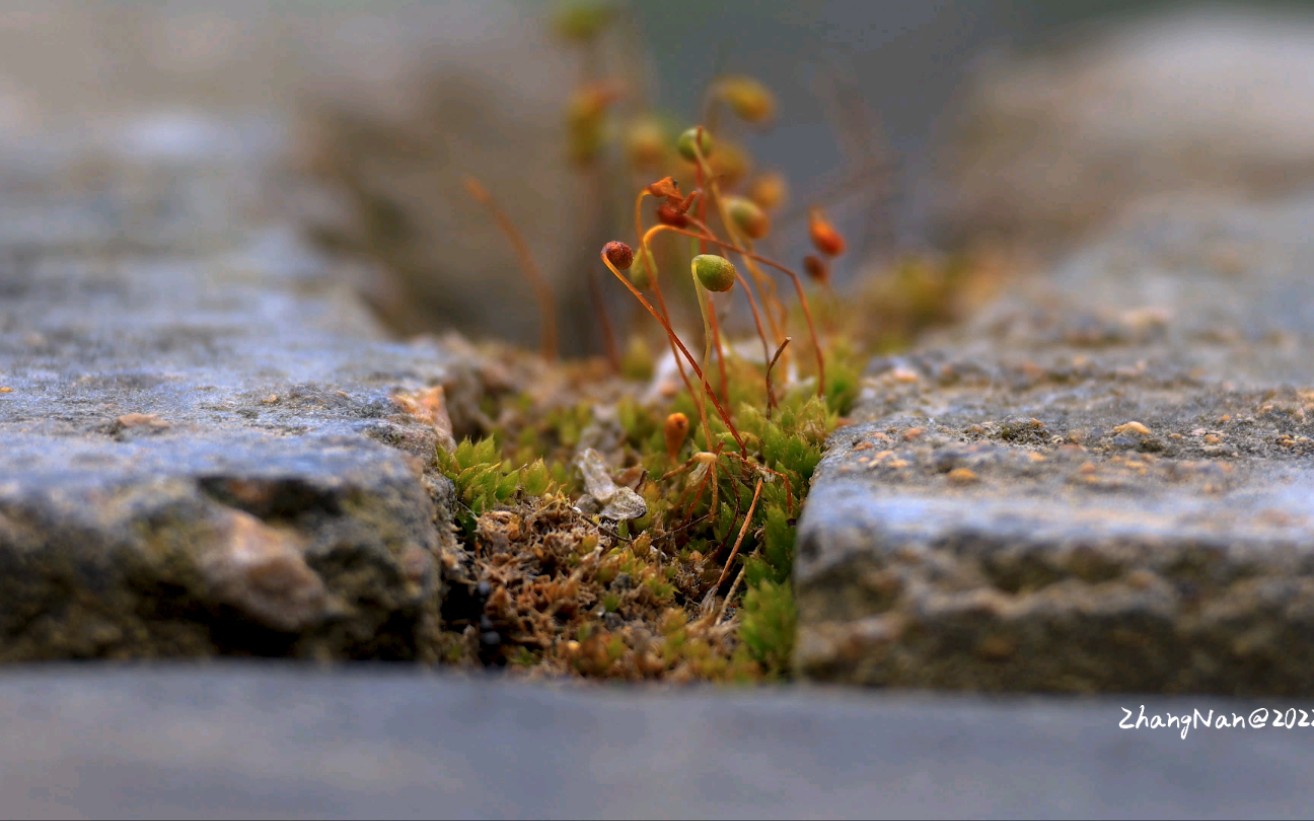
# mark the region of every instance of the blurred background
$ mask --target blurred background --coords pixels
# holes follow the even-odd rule
[[[598,351],[589,290],[599,244],[626,224],[636,176],[623,168],[622,129],[640,105],[677,130],[697,121],[708,84],[725,73],[750,75],[770,88],[779,102],[773,127],[732,129],[759,169],[779,169],[788,181],[789,198],[779,211],[771,250],[792,263],[805,251],[805,206],[822,202],[849,239],[852,251],[834,271],[841,286],[881,276],[901,254],[966,248],[983,241],[1050,250],[1106,217],[1131,193],[1198,184],[1257,193],[1281,190],[1314,164],[1302,114],[1314,76],[1308,2],[1251,2],[1233,5],[1117,0],[924,0],[901,2],[763,0],[614,2],[615,16],[594,46],[561,37],[562,4],[553,0],[231,0],[224,2],[0,1],[0,131],[4,139],[65,129],[122,134],[157,142],[245,134],[237,125],[262,118],[283,132],[290,163],[319,182],[316,195],[297,200],[306,229],[327,248],[365,260],[373,273],[359,283],[386,322],[403,334],[454,328],[534,345],[539,320],[514,254],[488,214],[461,186],[466,175],[477,176],[524,234],[554,287],[566,352]],[[589,170],[572,160],[568,118],[582,88],[602,80],[625,87],[605,133],[614,143]],[[625,296],[611,283],[604,296],[613,311],[624,310]]]

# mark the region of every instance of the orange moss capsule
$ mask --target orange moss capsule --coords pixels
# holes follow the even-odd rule
[[[684,413],[676,412],[667,416],[664,426],[664,435],[668,456],[671,461],[675,461],[682,446],[688,434],[690,425],[688,417]]]
[[[612,240],[604,245],[603,252],[609,262],[620,270],[625,270],[630,268],[634,260],[634,253],[630,246],[622,242]]]
[[[830,257],[838,256],[844,252],[846,245],[844,239],[824,215],[819,208],[813,207],[809,213],[809,234],[814,247],[823,254]]]
[[[785,201],[788,193],[788,186],[783,176],[775,172],[767,172],[757,177],[750,182],[746,190],[747,197],[763,209],[769,211],[776,209]]]

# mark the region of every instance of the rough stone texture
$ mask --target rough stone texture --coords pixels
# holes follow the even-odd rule
[[[460,366],[436,343],[392,344],[324,260],[307,251],[286,222],[284,201],[297,182],[276,172],[273,160],[283,143],[277,124],[266,120],[145,115],[90,134],[53,130],[36,140],[14,139],[0,151],[0,427],[0,660],[229,654],[428,658],[439,614],[439,539],[449,538],[444,482],[425,474],[435,448],[451,434],[433,413],[433,385],[459,383]]]
[[[871,696],[808,689],[751,693],[548,687],[361,669],[329,672],[225,666],[184,669],[10,671],[0,682],[0,814],[9,817],[213,818],[217,817],[624,818],[1057,818],[1306,817],[1314,781],[1307,729],[1192,729],[1183,741],[1178,730],[1118,729],[1125,708],[1150,715],[1249,714],[1256,704],[1229,700],[1141,698],[991,700],[979,697]]]
[[[1264,11],[1248,8],[1198,7],[1144,15],[1054,44],[1041,53],[995,63],[978,70],[947,147],[937,217],[948,236],[978,239],[989,232],[1041,245],[1063,244],[1104,225],[1137,199],[1166,192],[1223,192],[1233,197],[1279,197],[1308,186],[1314,178],[1314,145],[1305,137],[1314,127],[1314,112],[1306,103],[1314,93],[1314,18],[1295,7]]]
[[[1267,207],[1210,206],[1188,201],[1140,214],[1060,267],[1052,285],[1007,297],[969,326],[929,343],[905,359],[878,361],[853,425],[838,431],[817,475],[801,529],[796,577],[800,625],[795,667],[807,678],[876,684],[1003,690],[1137,691],[1308,694],[1314,690],[1314,470],[1314,359],[1314,288],[1308,274],[1314,267],[1314,201],[1305,199]]]

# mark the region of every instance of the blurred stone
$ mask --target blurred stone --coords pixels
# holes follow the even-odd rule
[[[1220,193],[1230,197],[1277,198],[1314,185],[1314,111],[1307,103],[1314,94],[1314,16],[1291,9],[1284,12],[1248,8],[1196,7],[1136,17],[1097,30],[1081,32],[1039,54],[987,64],[977,73],[945,154],[936,217],[945,236],[958,241],[998,236],[1053,250],[1097,229],[1142,197],[1182,191]]]
[[[546,11],[528,15],[515,3],[471,4],[487,19],[463,37],[409,54],[388,70],[359,75],[340,70],[310,83],[298,106],[301,163],[321,182],[332,199],[306,209],[304,217],[314,237],[326,247],[370,260],[382,275],[366,285],[368,300],[391,327],[410,334],[444,326],[536,347],[540,344],[541,309],[516,248],[488,208],[467,193],[466,178],[476,179],[523,237],[551,291],[561,347],[566,352],[599,352],[596,323],[570,321],[589,309],[588,276],[604,276],[596,251],[609,236],[598,225],[614,202],[601,202],[589,176],[571,166],[565,121],[569,97],[580,73],[582,56],[553,38]]]
[[[1314,286],[1308,274],[1314,264],[1314,199],[1264,206],[1210,205],[1187,199],[1128,214],[1124,224],[1061,265],[1051,282],[1017,289],[963,329],[935,338],[906,358],[877,361],[853,424],[838,431],[817,473],[801,526],[796,582],[799,623],[795,668],[805,678],[868,684],[971,689],[1305,694],[1314,688],[1314,504],[1314,359]]]
[[[433,341],[391,342],[328,260],[299,241],[283,204],[300,183],[276,168],[283,138],[277,122],[257,118],[126,115],[114,127],[71,131],[55,126],[33,139],[11,138],[0,151],[0,407],[0,661],[66,658],[256,655],[434,659],[440,600],[440,549],[450,541],[451,487],[433,468],[434,448],[452,440],[439,386],[460,397],[469,363]]]
[[[489,817],[868,818],[975,817],[1002,818],[1168,818],[1303,817],[1314,792],[1314,767],[1304,732],[1274,728],[1277,705],[1265,704],[1268,729],[1192,728],[1119,729],[1126,714],[1159,718],[1249,716],[1260,704],[1203,698],[1001,699],[845,692],[812,688],[678,689],[551,687],[484,678],[463,679],[396,667],[317,670],[269,665],[208,665],[200,669],[84,666],[5,671],[0,678],[0,814],[8,818],[130,817],[137,818],[379,818]]]
[[[297,119],[301,161],[327,183],[327,196],[302,195],[284,205],[311,234],[337,250],[354,250],[370,261],[355,284],[392,329],[410,333],[456,328],[537,344],[538,308],[518,271],[518,260],[488,214],[466,196],[460,182],[466,173],[480,177],[527,235],[546,273],[555,280],[562,314],[583,302],[584,281],[575,249],[582,245],[577,177],[566,164],[562,111],[579,71],[578,55],[552,38],[546,8],[530,13],[513,0],[486,0],[476,3],[285,3],[268,0],[85,5],[74,0],[14,0],[0,14],[0,133],[32,135],[75,126],[95,133],[116,133],[126,123],[136,123],[131,143],[156,153],[197,136],[184,125],[198,114],[230,123],[258,113]],[[236,135],[220,129],[210,148],[231,152]],[[581,326],[561,320],[567,340],[578,342]]]

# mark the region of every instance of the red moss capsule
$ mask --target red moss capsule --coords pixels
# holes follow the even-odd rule
[[[607,260],[619,270],[628,270],[634,261],[634,253],[630,246],[622,242],[612,240],[604,245],[603,252]]]
[[[803,260],[803,266],[806,273],[810,279],[821,284],[827,283],[829,279],[829,268],[826,262],[817,256],[813,255],[806,255]]]
[[[685,228],[689,226],[690,221],[684,211],[680,209],[678,205],[673,205],[668,201],[659,206],[657,210],[657,218],[662,223],[677,228]]]
[[[811,240],[815,248],[823,254],[830,257],[838,256],[844,252],[846,245],[843,238],[819,209],[814,207],[809,211],[809,231]]]

